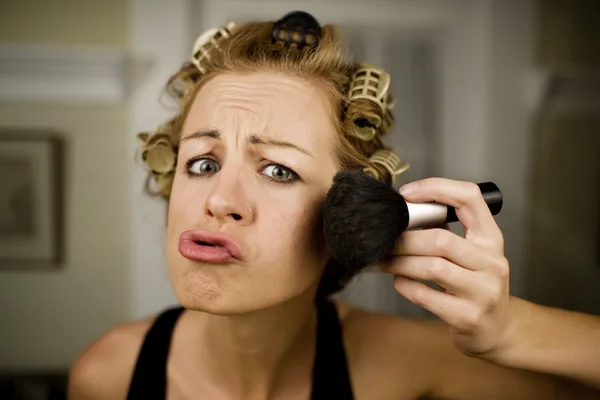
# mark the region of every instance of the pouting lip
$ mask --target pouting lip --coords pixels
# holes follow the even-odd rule
[[[238,243],[226,235],[221,233],[212,233],[200,230],[189,230],[183,232],[180,236],[180,241],[204,242],[213,245],[219,246],[225,248],[230,253],[233,258],[240,260],[242,259],[242,248]]]

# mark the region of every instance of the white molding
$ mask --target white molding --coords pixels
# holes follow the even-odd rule
[[[136,65],[123,50],[116,48],[100,48],[60,45],[0,44],[0,101],[107,102],[120,102],[126,100],[132,87],[128,79],[131,69]]]

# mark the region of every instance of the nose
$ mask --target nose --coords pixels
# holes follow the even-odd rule
[[[254,211],[246,192],[242,174],[238,171],[231,169],[227,170],[224,166],[212,179],[214,179],[214,185],[206,200],[205,207],[205,212],[208,218],[216,220],[219,225],[230,224],[247,225],[252,222],[254,215]]]

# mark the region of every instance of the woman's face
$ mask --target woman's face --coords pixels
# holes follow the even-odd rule
[[[321,215],[324,200],[338,166],[334,153],[335,134],[332,125],[332,108],[324,91],[309,81],[290,76],[271,73],[218,75],[204,85],[195,98],[182,128],[177,168],[170,198],[167,243],[167,258],[170,277],[179,301],[188,308],[223,314],[241,313],[268,307],[301,295],[309,295],[315,291],[328,255],[322,234]]]

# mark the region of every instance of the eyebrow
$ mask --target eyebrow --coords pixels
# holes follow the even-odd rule
[[[262,145],[269,146],[295,149],[305,154],[314,158],[313,154],[307,150],[290,142],[277,140],[266,137],[262,137],[255,134],[251,134],[248,139],[249,143],[255,145]],[[221,132],[215,129],[208,129],[195,132],[181,139],[181,143],[182,142],[193,139],[208,138],[212,138],[217,140],[221,140]]]
[[[198,139],[208,137],[220,140],[221,136],[221,133],[217,130],[213,129],[209,129],[207,130],[203,130],[195,132],[185,137],[184,137],[179,141],[183,142],[187,140],[194,139]]]

